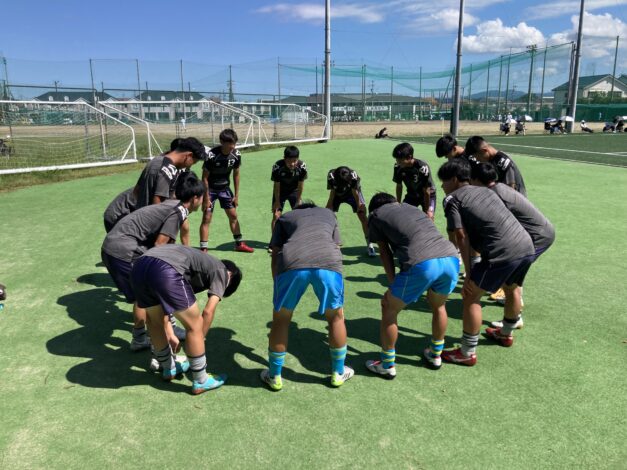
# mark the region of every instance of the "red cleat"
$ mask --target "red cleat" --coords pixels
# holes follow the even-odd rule
[[[495,341],[505,347],[512,347],[514,340],[513,336],[502,335],[501,328],[486,328],[485,333],[486,337]]]
[[[240,242],[239,244],[236,244],[235,249],[235,251],[239,252],[243,252],[250,253],[254,252],[254,249],[250,247],[244,242]]]
[[[461,352],[461,348],[457,348],[452,350],[444,350],[441,355],[442,360],[446,362],[452,363],[469,366],[474,366],[477,360],[475,354],[471,354],[470,356],[466,356]]]

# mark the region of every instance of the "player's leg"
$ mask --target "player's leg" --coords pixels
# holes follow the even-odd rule
[[[380,339],[381,343],[380,360],[377,361],[373,360],[366,361],[366,367],[372,372],[382,376],[387,379],[392,379],[396,377],[395,358],[395,345],[398,338],[398,327],[397,318],[400,311],[405,307],[406,303],[400,298],[395,296],[391,290],[387,290],[382,298],[381,305]]]
[[[209,226],[211,222],[213,214],[214,208],[215,208],[214,203],[217,197],[217,193],[213,191],[209,191],[210,202],[210,206],[203,210],[202,220],[199,231],[200,241],[200,249],[206,252],[208,248]]]

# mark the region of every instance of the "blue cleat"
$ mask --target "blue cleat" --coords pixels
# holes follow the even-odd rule
[[[207,391],[221,387],[225,382],[227,378],[227,374],[214,375],[216,376],[210,374],[207,380],[203,383],[199,383],[194,381],[192,387],[192,394],[197,395],[201,394]]]
[[[177,376],[189,370],[190,365],[189,361],[186,360],[181,362],[175,362],[175,368],[167,370],[162,370],[162,376],[164,380],[169,381],[173,380]]]

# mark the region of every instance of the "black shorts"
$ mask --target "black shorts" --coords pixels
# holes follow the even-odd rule
[[[360,205],[365,205],[365,200],[361,191],[358,191],[359,201],[356,201],[351,191],[347,196],[341,197],[335,196],[332,202],[333,207],[332,208],[333,212],[338,212],[339,207],[342,203],[346,203],[350,205],[354,213],[357,213]]]
[[[221,209],[230,209],[235,207],[233,204],[234,195],[229,187],[227,187],[223,189],[215,189],[209,188],[209,193],[211,204],[212,204],[211,211],[215,208],[214,203],[217,198],[220,203]]]
[[[283,213],[285,202],[288,201],[292,210],[298,202],[298,191],[293,191],[295,192],[284,194],[280,194],[279,202],[279,206],[278,210]],[[273,194],[272,203],[272,210],[274,213],[275,198]]]
[[[132,267],[132,264],[109,255],[103,251],[101,251],[101,258],[107,270],[111,276],[116,286],[123,295],[128,303],[134,303],[136,299],[134,293],[130,280],[130,275]]]
[[[522,287],[526,275],[531,265],[536,258],[536,254],[501,263],[490,263],[489,261],[483,260],[472,267],[470,277],[481,289],[491,292],[495,292],[503,285],[510,285],[515,284]]]

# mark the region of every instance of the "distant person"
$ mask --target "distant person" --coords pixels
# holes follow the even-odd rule
[[[595,132],[589,127],[588,126],[585,120],[582,120],[580,123],[580,127],[582,132],[591,133]]]
[[[329,196],[326,207],[334,212],[338,212],[340,205],[344,203],[348,204],[357,216],[361,224],[367,247],[367,254],[372,257],[376,256],[376,251],[373,244],[368,239],[368,230],[365,200],[362,193],[360,178],[356,172],[347,166],[342,166],[330,170],[327,175],[327,188],[329,191]]]
[[[177,245],[160,245],[149,250],[135,262],[130,276],[133,289],[136,294],[138,306],[147,312],[150,337],[163,379],[169,381],[188,370],[192,372],[192,394],[197,395],[222,386],[226,380],[226,374],[212,375],[207,373],[207,359],[205,353],[205,337],[212,323],[218,305],[222,299],[230,296],[237,290],[242,278],[242,273],[233,261],[225,260],[221,261],[195,248]],[[178,362],[175,357],[178,347],[173,347],[168,337],[163,320],[169,316],[177,317],[185,327],[187,336],[185,350],[188,360]],[[201,311],[196,300],[196,294],[207,290],[207,303]]]
[[[515,130],[515,134],[518,135],[523,134],[521,135],[526,135],[526,129],[524,121],[523,121],[519,119],[519,120],[516,121]]]
[[[614,120],[615,128],[615,132],[623,132],[624,130],[624,120],[620,117],[616,116]]]
[[[606,122],[602,130],[603,133],[614,133],[616,129],[614,124],[612,123]]]
[[[510,134],[511,128],[509,122],[503,122],[505,123],[501,123],[499,127],[499,131],[505,135],[503,136],[507,136]]]
[[[339,246],[341,242],[336,217],[329,209],[316,207],[313,203],[305,202],[292,211],[282,215],[276,223],[271,240],[272,254],[272,275],[274,280],[273,313],[272,325],[269,337],[269,368],[262,371],[260,377],[262,381],[275,391],[281,390],[283,386],[281,375],[287,349],[289,328],[294,311],[306,289],[311,285],[319,301],[318,313],[326,318],[328,329],[328,343],[331,362],[331,386],[340,387],[354,375],[354,370],[345,365],[347,346],[347,338],[343,307],[344,301],[344,284],[342,276],[342,254]]]
[[[404,202],[416,207],[420,207],[427,216],[433,220],[435,211],[436,201],[436,190],[431,176],[431,172],[428,164],[421,160],[414,158],[414,150],[410,143],[401,143],[394,148],[392,154],[396,162],[394,166],[393,180],[396,184],[396,195],[398,202]],[[404,200],[402,197],[404,183],[407,191]]]
[[[250,253],[255,251],[243,241],[236,209],[239,203],[241,155],[236,148],[238,137],[234,129],[225,129],[219,134],[220,145],[213,148],[208,152],[208,156],[203,166],[203,180],[207,188],[203,205],[203,216],[200,228],[200,249],[207,252],[208,247],[209,227],[214,213],[216,200],[220,201],[220,206],[225,212],[229,221],[229,226],[235,242],[235,251]],[[234,192],[230,187],[230,176],[233,172]]]
[[[558,119],[555,123],[551,124],[550,133],[553,134],[565,134],[565,130],[562,119]]]
[[[186,118],[184,117],[183,116],[180,120],[182,130],[185,131],[186,131]]]
[[[388,135],[386,132],[387,128],[385,127],[384,127],[375,135],[375,139],[380,139],[388,137]]]
[[[427,299],[432,311],[432,336],[429,348],[424,350],[424,357],[430,367],[437,369],[441,366],[441,356],[447,324],[446,300],[457,284],[460,264],[455,247],[441,235],[433,223],[424,213],[405,203],[398,203],[392,194],[378,193],[370,199],[368,224],[370,240],[378,243],[381,260],[389,285],[381,302],[381,346],[380,361],[366,361],[366,367],[372,372],[390,380],[396,376],[395,359],[395,347],[398,337],[397,317],[401,310],[408,304],[416,302],[427,290]],[[396,272],[394,258],[398,261],[399,272]]]

